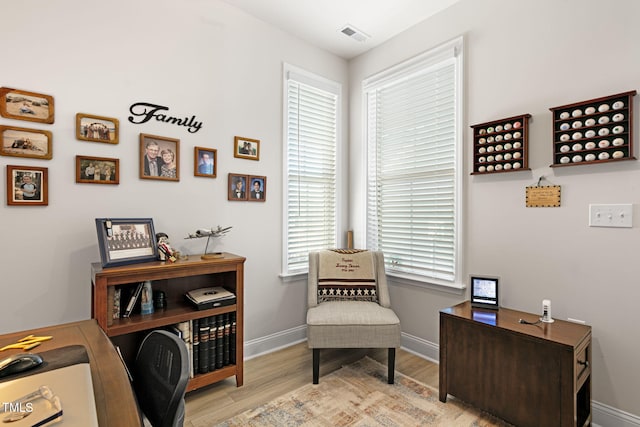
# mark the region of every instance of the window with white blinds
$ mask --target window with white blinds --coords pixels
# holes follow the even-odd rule
[[[337,247],[337,155],[340,85],[286,65],[285,70],[285,136],[286,142],[284,207],[285,217],[284,229],[285,239],[283,262],[283,275],[293,275],[308,272],[308,252]]]
[[[367,247],[385,252],[387,273],[433,283],[452,285],[459,281],[457,265],[459,260],[459,205],[462,166],[460,121],[461,101],[462,41],[457,40],[364,82],[364,92],[366,97],[368,181],[367,186]]]

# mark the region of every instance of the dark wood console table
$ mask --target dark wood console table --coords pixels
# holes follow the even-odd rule
[[[519,427],[556,426],[587,426],[591,424],[591,327],[561,320],[533,325],[519,323],[519,318],[533,323],[539,319],[539,315],[502,308],[496,311],[473,308],[468,301],[440,311],[440,349],[439,398],[444,403],[450,394]]]

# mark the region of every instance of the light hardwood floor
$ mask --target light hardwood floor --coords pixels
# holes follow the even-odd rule
[[[185,427],[198,427],[209,426],[267,402],[279,396],[312,382],[312,351],[307,347],[307,343],[303,342],[274,352],[245,361],[244,372],[244,385],[236,388],[235,377],[229,378],[223,381],[187,394],[186,405]],[[387,349],[333,349],[321,350],[320,382],[323,376],[338,369],[342,366],[354,362],[367,355],[387,366]],[[400,372],[437,389],[438,385],[438,365],[401,349],[396,352],[396,372]]]

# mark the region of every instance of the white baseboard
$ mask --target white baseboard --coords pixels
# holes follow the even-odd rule
[[[438,363],[439,359],[439,346],[436,344],[418,337],[406,333],[402,333],[401,342],[402,349],[435,363]]]
[[[279,332],[263,337],[247,341],[244,344],[244,361],[261,355],[279,350],[283,348],[291,346],[306,340],[306,324],[283,331]]]
[[[245,342],[244,351],[244,359],[246,360],[306,341],[306,324],[297,327]],[[597,427],[640,427],[640,417],[592,400],[592,426]],[[415,336],[402,332],[401,343],[403,349],[427,360],[438,363],[439,359],[439,345]]]
[[[612,407],[592,400],[592,425],[595,427],[640,427],[640,417]]]

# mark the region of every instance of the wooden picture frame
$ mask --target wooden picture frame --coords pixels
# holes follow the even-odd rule
[[[229,173],[228,176],[228,200],[233,201],[247,201],[247,191],[248,175]]]
[[[179,181],[179,148],[180,140],[178,139],[146,134],[141,133],[139,154],[140,160],[140,167],[139,171],[141,179],[150,179],[170,181]],[[167,163],[168,160],[172,160],[171,162]]]
[[[260,140],[253,139],[236,136],[234,138],[234,157],[247,159],[254,160],[258,161],[260,154]]]
[[[99,157],[76,155],[75,171],[76,183],[103,184],[119,184],[119,174],[120,168],[119,163],[119,159],[115,158],[111,158]]]
[[[37,122],[50,124],[54,123],[54,100],[52,96],[33,92],[4,87],[0,87],[0,116],[13,119]]]
[[[6,170],[6,184],[7,204],[13,206],[44,206],[48,205],[48,168],[28,166],[7,165]]]
[[[217,174],[217,150],[215,149],[195,146],[194,149],[194,176],[216,178]]]
[[[95,218],[102,267],[109,267],[137,263],[154,261],[158,259],[157,254],[157,244],[152,218],[119,218],[115,219],[107,218]]]
[[[52,132],[44,130],[40,130],[9,126],[4,126],[0,125],[0,154],[6,156],[45,159],[52,159]]]
[[[251,175],[248,179],[249,188],[248,195],[248,201],[266,202],[267,180],[267,176],[255,176]]]
[[[119,144],[119,120],[114,118],[80,113],[76,113],[76,138],[80,140],[97,142],[115,144]]]

